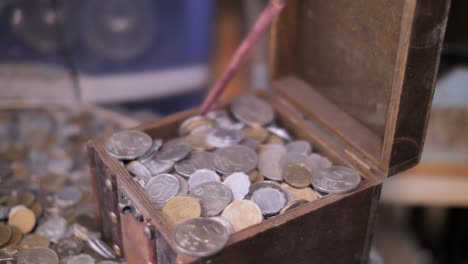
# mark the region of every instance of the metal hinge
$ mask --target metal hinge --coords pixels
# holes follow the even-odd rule
[[[118,203],[119,211],[123,214],[131,213],[136,221],[139,222],[143,222],[144,218],[142,211],[130,200],[126,194],[126,192],[121,188],[119,188],[119,199]]]

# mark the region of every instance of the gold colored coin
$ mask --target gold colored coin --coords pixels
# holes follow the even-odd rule
[[[281,138],[275,135],[271,134],[270,135],[265,143],[266,144],[279,144],[284,145],[284,140]]]
[[[239,231],[246,228],[259,223],[263,220],[261,209],[253,202],[249,200],[237,200],[228,205],[224,210],[220,216],[226,219],[233,227],[235,232]]]
[[[11,230],[11,236],[9,240],[2,248],[5,249],[9,249],[14,248],[19,244],[23,237],[23,234],[20,229],[14,226],[9,226],[9,227]]]
[[[208,127],[207,129],[200,129],[191,133],[185,137],[186,142],[191,145],[193,149],[198,150],[204,150],[208,151],[214,149],[214,146],[211,145],[207,143],[206,138],[208,134],[212,129]]]
[[[280,185],[282,186],[281,187],[292,194],[295,200],[300,200],[313,201],[317,199],[318,197],[316,193],[310,187],[302,188],[295,188],[289,185],[289,184],[284,183]]]
[[[21,252],[26,250],[30,248],[42,247],[43,248],[48,248],[50,244],[50,242],[48,238],[40,235],[32,234],[27,236],[19,243],[17,250]]]
[[[312,172],[311,171],[308,167],[303,164],[297,163],[290,163],[285,166],[282,171],[282,175],[284,180],[289,184],[294,187],[299,188],[304,188],[310,185],[311,183]]]
[[[36,223],[36,219],[34,214],[33,211],[27,208],[19,208],[9,216],[8,223],[9,225],[14,226],[20,229],[22,233],[26,234],[27,233],[31,232],[34,227]]]
[[[10,227],[6,225],[2,224],[0,224],[0,247],[4,246],[10,239],[12,235],[12,231]]]
[[[305,204],[309,202],[305,200],[294,200],[285,206],[280,212],[280,214],[282,214],[293,209]]]
[[[258,170],[254,170],[252,171],[248,174],[249,178],[249,179],[251,182],[252,183],[263,181],[264,181],[264,177],[263,174],[261,174]]]
[[[40,189],[46,192],[54,192],[58,190],[64,186],[66,179],[64,175],[54,174],[50,174],[40,179]]]
[[[267,130],[261,126],[257,125],[252,125],[254,126],[248,126],[243,129],[244,136],[247,138],[254,140],[259,143],[261,143],[265,141],[268,138],[269,134]]]
[[[201,213],[201,206],[199,201],[195,198],[188,196],[176,196],[167,202],[162,209],[162,213],[163,215],[170,225],[174,226],[186,220],[198,217],[200,217]]]
[[[29,205],[29,210],[30,208],[33,212],[37,220],[38,219],[39,219],[43,212],[43,209],[41,203],[39,201],[35,201],[30,207]]]

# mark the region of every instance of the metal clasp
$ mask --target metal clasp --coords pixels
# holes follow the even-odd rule
[[[120,212],[123,214],[131,213],[136,221],[141,223],[144,219],[143,215],[141,211],[128,197],[125,192],[122,188],[119,188],[118,195],[119,200],[118,205]]]

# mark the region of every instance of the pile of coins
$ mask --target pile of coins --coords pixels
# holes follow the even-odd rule
[[[338,194],[352,191],[361,183],[361,177],[349,167],[335,166],[325,157],[313,152],[311,144],[303,140],[294,140],[286,130],[276,124],[273,108],[265,100],[252,96],[243,96],[236,99],[231,106],[231,113],[225,110],[215,110],[204,116],[194,116],[181,123],[178,132],[178,137],[164,142],[160,139],[154,139],[143,132],[134,130],[120,131],[109,137],[105,144],[106,151],[112,156],[120,160],[134,179],[145,191],[153,203],[162,213],[168,223],[174,227],[174,239],[179,251],[184,254],[194,256],[205,256],[213,254],[222,249],[228,241],[230,234],[260,223],[265,219],[284,213],[328,194]]]
[[[0,263],[37,264],[92,264],[97,262],[101,264],[122,263],[115,255],[112,249],[101,240],[95,217],[95,210],[91,197],[90,179],[85,144],[88,139],[96,137],[106,132],[122,128],[107,119],[82,111],[54,107],[49,109],[9,110],[0,112]]]

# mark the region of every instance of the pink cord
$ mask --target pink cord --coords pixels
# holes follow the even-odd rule
[[[274,0],[270,0],[269,4],[263,11],[252,29],[233,55],[228,66],[224,71],[221,76],[214,84],[210,90],[201,107],[201,113],[204,114],[211,110],[221,94],[238,71],[240,66],[244,63],[249,56],[250,52],[256,45],[260,38],[264,33],[276,19],[284,7],[283,1]]]

